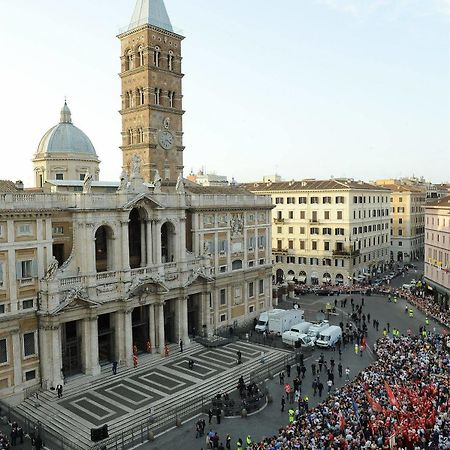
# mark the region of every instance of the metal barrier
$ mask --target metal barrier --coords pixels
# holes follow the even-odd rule
[[[31,419],[24,413],[9,405],[2,401],[0,401],[0,417],[6,417],[9,424],[16,422],[23,430],[25,435],[29,435],[32,438],[40,436],[44,447],[56,450],[84,450],[84,449],[71,441],[66,439],[62,436],[45,427],[41,422]]]

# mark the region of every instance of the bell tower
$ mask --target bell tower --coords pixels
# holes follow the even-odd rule
[[[123,169],[131,176],[132,156],[137,155],[141,158],[141,174],[145,181],[153,182],[157,171],[164,185],[175,185],[179,174],[183,172],[183,142],[182,119],[183,114],[182,101],[181,43],[184,37],[174,32],[163,0],[138,0],[128,29],[118,36],[121,42],[121,70],[120,74],[122,89],[122,135]]]

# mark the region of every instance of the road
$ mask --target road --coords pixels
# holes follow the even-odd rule
[[[370,324],[368,336],[368,343],[369,349],[361,356],[355,355],[353,346],[349,345],[344,348],[342,361],[344,368],[348,366],[353,377],[374,361],[374,356],[371,350],[376,339],[382,335],[383,328],[389,326],[390,330],[395,327],[403,334],[410,328],[414,334],[418,333],[420,327],[425,325],[425,316],[414,308],[414,317],[410,318],[404,311],[406,302],[400,299],[396,304],[388,302],[385,296],[364,296],[364,302],[363,313],[371,315],[371,320],[376,319],[381,323],[378,332]],[[252,417],[223,420],[218,426],[214,419],[211,425],[207,425],[207,430],[212,429],[218,432],[222,441],[228,432],[231,436],[233,445],[240,436],[243,440],[249,433],[255,441],[260,439],[264,436],[276,434],[279,428],[288,423],[287,413],[280,413],[280,400],[283,392],[277,377],[267,384],[274,402]],[[159,437],[153,443],[141,445],[141,449],[163,449],[173,446],[173,442],[183,442],[183,450],[197,450],[205,446],[204,440],[195,438],[195,424],[197,417],[193,419]],[[345,296],[331,297],[320,297],[312,295],[300,297],[300,307],[305,310],[306,320],[314,319],[316,314],[329,301],[338,300],[338,316],[330,316],[331,323],[346,322],[351,311],[350,300],[346,309],[339,308],[340,300]],[[312,397],[312,386],[311,361],[319,357],[321,351],[316,349],[312,356],[306,360],[307,374],[303,384],[303,395],[308,395],[310,399],[310,406],[316,405],[320,399]],[[398,287],[412,278],[418,279],[420,274],[413,271],[404,277],[393,279],[392,286]],[[324,355],[328,361],[333,357],[338,364],[338,352],[327,351]],[[362,304],[362,295],[352,295],[355,304]],[[430,320],[430,329],[441,330],[440,325]],[[339,379],[336,372],[336,387],[343,385],[343,379]],[[325,381],[324,373],[321,380]],[[237,371],[236,379],[240,376]]]

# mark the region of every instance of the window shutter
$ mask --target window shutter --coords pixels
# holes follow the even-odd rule
[[[31,273],[32,277],[37,277],[38,273],[37,266],[37,262],[36,260],[32,260],[32,262]]]
[[[22,263],[20,262],[16,262],[16,277],[17,279],[21,279],[22,277]]]

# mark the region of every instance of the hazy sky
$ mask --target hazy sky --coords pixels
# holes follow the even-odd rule
[[[450,179],[450,1],[443,0],[164,0],[173,24],[186,36],[183,46],[184,95],[185,175],[204,166],[207,170],[245,181],[260,179],[265,174],[277,173],[288,179],[346,176],[363,179],[420,175],[437,182]],[[121,171],[120,122],[119,41],[115,36],[130,20],[136,0],[24,0],[20,1],[0,0],[0,39],[3,58],[0,79],[3,87],[1,127],[3,160],[0,169],[0,179],[23,179],[28,187],[33,182],[31,159],[43,134],[59,121],[59,111],[67,95],[74,123],[90,137],[101,159],[101,179],[118,180]]]

